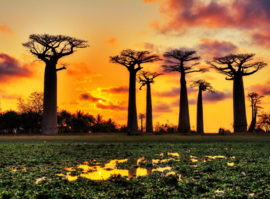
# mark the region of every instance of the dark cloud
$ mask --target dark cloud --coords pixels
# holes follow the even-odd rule
[[[202,55],[201,56],[210,60],[214,57],[219,57],[224,56],[230,53],[236,53],[238,49],[238,47],[231,42],[221,41],[216,40],[218,39],[210,39],[204,38],[200,40],[200,44],[195,48],[198,49],[199,49],[200,55],[202,52]]]
[[[116,105],[115,106],[112,102],[108,102],[110,103],[108,104],[97,103],[96,106],[97,108],[111,110],[119,110],[117,111],[127,110],[127,107],[126,106]]]
[[[176,97],[180,95],[180,88],[174,87],[172,87],[171,90],[167,91],[160,92],[158,91],[154,91],[152,92],[152,96],[165,97]]]
[[[250,86],[248,89],[249,92],[255,92],[260,94],[261,95],[270,95],[270,81],[268,81],[263,84],[258,84]]]
[[[184,33],[188,29],[192,27],[205,27],[209,29],[229,28],[246,29],[259,28],[257,27],[269,26],[270,16],[270,4],[269,0],[262,0],[258,1],[250,0],[243,0],[221,1],[212,0],[208,1],[198,0],[144,0],[144,2],[157,3],[160,5],[160,13],[163,18],[165,22],[153,22],[152,27],[162,33],[168,33],[173,32]]]
[[[188,102],[189,105],[196,105],[197,103],[197,99],[189,99]]]
[[[20,63],[18,60],[6,54],[2,53],[0,53],[0,82],[11,81],[15,80],[13,79],[24,78],[28,78],[33,76],[33,72],[29,70],[27,65],[25,64]]]
[[[153,108],[153,112],[164,112],[162,113],[167,112],[173,112],[172,107],[170,104],[168,104],[161,102],[156,103],[159,105],[154,105]]]
[[[170,97],[168,98],[179,97],[180,95],[180,88],[178,87],[173,87],[168,91],[159,92],[157,91],[153,91],[152,94],[153,96],[164,97]],[[195,92],[199,92],[196,89],[189,87],[187,89],[188,94],[194,93]]]
[[[204,92],[203,93],[203,103],[215,103],[219,101],[226,100],[224,99],[232,98],[232,96],[233,96],[231,92],[226,92],[216,91],[216,93],[213,93],[206,91]]]
[[[129,92],[129,88],[126,86],[122,86],[118,87],[105,89],[101,89],[102,92],[108,92],[117,94],[122,93],[128,93]]]
[[[98,98],[93,96],[89,93],[84,93],[80,94],[79,98],[80,100],[84,100],[94,102],[98,102],[99,100],[106,101],[106,100],[102,98]]]
[[[269,36],[270,27],[269,30],[261,31],[252,33],[251,36],[253,40],[253,43],[261,46],[270,47],[270,34]]]

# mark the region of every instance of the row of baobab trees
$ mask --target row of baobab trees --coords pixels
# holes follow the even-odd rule
[[[234,124],[234,132],[247,132],[247,125],[243,77],[253,74],[267,65],[265,62],[250,62],[256,54],[231,54],[221,57],[214,57],[212,61],[207,61],[208,68],[196,68],[199,63],[200,57],[195,55],[197,51],[185,51],[176,49],[164,53],[162,59],[159,55],[151,53],[148,51],[138,51],[126,49],[118,55],[110,57],[110,62],[125,66],[129,72],[129,90],[128,113],[128,123],[127,121],[128,134],[132,135],[141,134],[141,131],[138,131],[138,127],[136,103],[136,79],[141,83],[141,87],[146,85],[147,89],[146,127],[147,132],[153,132],[152,115],[151,90],[151,84],[153,84],[155,78],[162,73],[153,73],[146,71],[140,71],[143,69],[142,65],[163,60],[164,64],[162,66],[165,72],[180,72],[180,98],[178,130],[181,134],[190,132],[190,125],[188,99],[186,81],[186,75],[193,73],[203,73],[208,71],[212,68],[226,76],[226,80],[233,80],[233,102]],[[45,34],[41,35],[35,34],[29,35],[29,41],[22,45],[29,49],[32,54],[45,63],[44,89],[44,93],[42,133],[48,135],[57,133],[57,72],[67,68],[64,66],[58,69],[56,66],[59,59],[65,56],[72,54],[76,48],[84,48],[88,47],[87,41],[63,35],[51,35]],[[199,87],[197,115],[197,132],[203,133],[203,120],[202,97],[202,92],[206,90],[213,91],[211,85],[205,81],[199,80],[193,84]],[[137,75],[138,71],[141,74]]]

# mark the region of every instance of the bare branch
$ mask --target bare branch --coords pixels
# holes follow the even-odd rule
[[[227,56],[221,57],[215,57],[213,58],[213,62],[214,62],[221,65],[225,65],[225,67],[217,67],[216,65],[209,61],[205,62],[210,65],[212,69],[213,68],[219,72],[228,76],[229,77],[225,79],[228,80],[233,80],[235,75],[237,74],[238,75],[245,76],[253,74],[267,65],[267,63],[262,62],[258,62],[246,64],[246,62],[251,61],[255,55],[256,54],[228,54]],[[256,69],[251,72],[248,70],[252,68]]]
[[[159,61],[161,60],[158,55],[152,54],[151,55],[149,51],[137,51],[129,49],[125,49],[127,50],[123,50],[120,54],[120,57],[119,55],[115,56],[110,56],[110,62],[113,63],[117,63],[122,65],[126,67],[129,71],[133,71],[136,72],[142,69],[141,64],[144,63],[148,63],[152,62]],[[137,69],[136,67],[135,69],[135,65],[138,65]]]
[[[189,71],[193,69],[193,67],[199,64],[199,62],[196,62],[192,64],[189,66],[185,66],[185,62],[193,61],[198,60],[201,58],[197,56],[192,56],[197,52],[195,51],[185,51],[174,49],[176,50],[168,51],[170,52],[165,52],[163,56],[166,58],[164,62],[168,64],[162,65],[163,69],[164,67],[164,72],[171,72],[176,71],[182,73],[186,73],[184,74],[195,72],[205,72],[202,70],[197,70]]]
[[[68,36],[60,35],[51,35],[45,34],[41,35],[35,34],[33,34],[29,36],[29,41],[25,43],[21,44],[30,50],[30,52],[43,61],[49,61],[53,57],[54,59],[58,59],[64,56],[70,55],[74,52],[74,48],[84,48],[88,47],[87,41],[74,38]]]
[[[202,91],[204,91],[208,90],[209,92],[216,93],[210,83],[209,83],[204,80],[200,80],[202,79],[195,81],[193,81],[193,83],[191,85],[192,88],[196,87],[200,87],[198,88]]]

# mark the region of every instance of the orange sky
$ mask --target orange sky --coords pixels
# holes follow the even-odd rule
[[[90,47],[83,49],[78,49],[74,54],[59,60],[59,68],[63,62],[68,64],[67,70],[58,71],[58,103],[59,109],[66,109],[72,112],[79,110],[95,115],[99,113],[107,119],[111,116],[118,124],[126,124],[127,114],[129,73],[124,66],[110,63],[108,57],[118,55],[123,49],[147,50],[160,55],[171,49],[196,50],[198,55],[202,57],[200,66],[206,66],[205,61],[211,60],[213,56],[224,56],[230,53],[256,53],[254,61],[260,60],[269,64],[270,31],[270,4],[268,0],[255,1],[251,0],[138,0],[80,0],[76,1],[68,0],[50,0],[38,1],[16,0],[1,0],[0,15],[0,88],[1,104],[3,111],[11,109],[17,110],[18,97],[26,98],[33,92],[43,92],[44,63],[32,56],[21,44],[27,42],[30,34],[61,34],[87,40]],[[191,127],[196,128],[196,114],[197,90],[191,89],[190,84],[195,80],[204,79],[212,84],[218,94],[213,94],[205,92],[203,96],[204,108],[204,122],[205,132],[217,132],[219,127],[224,127],[231,130],[233,121],[232,81],[226,81],[225,76],[212,70],[204,74],[192,73],[187,75],[187,81]],[[162,123],[178,123],[179,109],[180,74],[176,72],[157,77],[155,83],[152,87],[153,120],[154,124],[158,121]],[[249,92],[256,92],[264,96],[262,105],[267,113],[270,109],[270,79],[269,81],[270,67],[268,66],[253,75],[244,78],[245,93],[246,97]],[[146,91],[144,87],[141,91],[137,82],[137,113],[145,113],[146,105]],[[141,65],[145,70],[162,72],[162,61],[151,64]],[[251,120],[251,111],[250,102],[246,99],[248,125]]]

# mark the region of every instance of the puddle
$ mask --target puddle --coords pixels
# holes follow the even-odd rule
[[[43,177],[36,179],[36,182],[35,183],[37,184],[41,181],[45,180],[46,178],[47,177]]]
[[[161,167],[153,169],[141,168],[133,168],[129,170],[125,169],[118,169],[116,166],[117,163],[122,163],[128,161],[128,159],[116,160],[118,159],[113,159],[103,167],[97,165],[93,166],[85,165],[87,164],[82,164],[77,166],[77,169],[82,169],[83,173],[77,176],[71,176],[71,172],[77,170],[72,167],[68,168],[63,168],[67,171],[68,171],[66,175],[62,174],[55,174],[58,176],[62,176],[66,178],[67,180],[72,181],[77,180],[78,177],[82,177],[93,180],[106,180],[112,175],[116,175],[120,174],[121,176],[130,178],[133,177],[145,176],[156,171],[160,172],[164,172],[165,170],[169,170],[170,172],[168,172],[165,176],[169,175],[173,175],[177,174],[174,171],[170,171],[172,169],[172,168],[168,166],[166,167]],[[139,164],[139,162],[144,160],[143,156],[142,158],[138,159],[130,160],[131,164],[135,166]],[[179,180],[181,177],[181,175],[179,175]]]
[[[67,171],[66,175],[62,174],[56,174],[56,175],[64,177],[68,180],[71,181],[77,180],[78,177],[82,177],[93,180],[106,180],[112,175],[120,175],[129,179],[133,177],[145,176],[156,171],[162,173],[160,174],[164,176],[163,172],[167,170],[170,171],[165,175],[175,175],[176,173],[175,171],[171,171],[172,168],[168,166],[166,167],[159,167],[154,169],[140,168],[140,167],[129,169],[131,170],[117,168],[117,163],[123,163],[128,161],[128,159],[113,159],[102,168],[98,162],[94,161],[95,166],[89,166],[89,162],[85,160],[84,164],[78,165],[76,169],[72,167],[63,169]],[[180,161],[180,153],[168,153],[169,156],[173,156],[178,158],[158,159],[151,159],[153,165],[166,162],[173,161]],[[145,163],[147,160],[143,157],[137,159],[133,159],[129,160],[132,166],[138,166],[140,162]],[[202,162],[210,161],[217,158],[223,158],[227,159],[227,157],[220,155],[215,156],[205,155],[209,160],[205,160]],[[71,172],[79,169],[83,170],[81,174],[76,176],[71,176]],[[193,162],[199,162],[198,157],[190,155],[190,160]],[[227,166],[234,166],[234,162],[227,162]],[[164,153],[156,154],[157,155],[164,156]],[[235,156],[229,158],[234,160]],[[177,176],[179,176],[179,181],[181,178],[181,174]],[[199,165],[190,165],[196,167]]]
[[[112,175],[120,175],[129,179],[132,177],[146,176],[154,172],[160,172],[162,176],[174,175],[177,173],[174,171],[172,171],[172,168],[168,166],[155,168],[156,169],[146,168],[141,168],[137,166],[141,163],[145,163],[147,161],[144,156],[138,159],[129,159],[131,165],[138,167],[134,168],[129,169],[131,170],[117,168],[117,163],[123,163],[128,161],[128,159],[114,159],[107,163],[102,167],[100,163],[94,160],[90,163],[95,165],[88,165],[91,164],[87,161],[84,161],[83,164],[77,165],[77,168],[69,167],[64,168],[67,174],[55,174],[58,176],[63,177],[70,181],[78,180],[78,177],[81,177],[93,180],[106,180]],[[170,156],[174,156],[167,159],[152,159],[151,161],[153,165],[157,164],[164,163],[171,161],[180,161],[180,153],[172,153],[168,152],[167,154]],[[217,158],[222,158],[230,160],[231,159],[235,159],[235,156],[229,157],[224,156],[220,155],[215,156],[205,155],[207,159],[206,161],[204,158],[203,162],[211,161]],[[191,155],[189,155],[191,162],[199,162],[198,157]],[[20,169],[16,167],[11,169],[13,172],[24,171],[26,172],[26,168]],[[80,170],[83,172],[79,175],[71,175],[72,171],[77,171]],[[45,180],[45,176],[40,178],[36,179],[36,184],[40,183],[41,181]],[[234,166],[234,162],[229,162],[228,160],[227,165],[230,166]],[[164,153],[156,154],[157,155],[164,156]],[[181,174],[178,174],[179,180],[181,180]],[[190,165],[191,166],[196,167],[199,165]],[[166,171],[166,175],[162,173]]]

